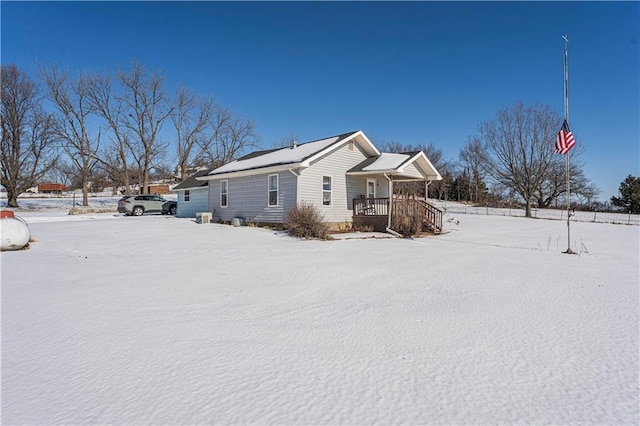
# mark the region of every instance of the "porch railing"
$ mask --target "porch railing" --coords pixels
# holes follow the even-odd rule
[[[429,227],[432,232],[437,233],[442,232],[443,226],[443,212],[442,210],[423,200],[417,200],[424,206],[425,210],[425,217],[426,219],[425,224]]]
[[[389,198],[358,198],[353,200],[353,214],[359,216],[387,216],[389,211]]]
[[[401,198],[393,198],[392,224],[394,223],[393,216],[402,215],[417,216],[421,218],[424,227],[435,233],[442,233],[442,225],[443,211],[424,200],[419,199]],[[390,203],[390,198],[359,198],[353,200],[353,212],[354,216],[388,216]]]
[[[393,215],[405,215],[422,217],[423,226],[424,226],[434,233],[438,233],[442,232],[442,223],[443,211],[424,200],[420,199],[404,198],[394,198]]]

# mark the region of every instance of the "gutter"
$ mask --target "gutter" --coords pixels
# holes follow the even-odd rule
[[[294,167],[301,167],[301,163],[290,163],[286,164],[276,165],[233,171],[230,171],[197,177],[196,180],[203,181],[234,178],[239,177],[253,176],[257,175],[275,173],[288,170]]]
[[[388,216],[387,226],[385,230],[385,231],[397,237],[403,238],[403,236],[395,231],[391,229],[391,216],[393,205],[392,181],[388,175],[386,174],[388,173],[383,173],[383,175],[388,181],[388,189],[390,204],[389,203]]]
[[[296,175],[296,205],[297,205],[299,201],[300,187],[299,182],[300,178],[300,174],[296,172],[291,168],[289,168],[288,171],[292,173],[295,177]]]

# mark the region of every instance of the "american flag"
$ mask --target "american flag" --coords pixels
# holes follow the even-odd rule
[[[575,140],[572,133],[569,129],[567,121],[565,120],[562,127],[559,132],[557,136],[554,153],[567,154],[571,148],[575,146],[576,144]]]

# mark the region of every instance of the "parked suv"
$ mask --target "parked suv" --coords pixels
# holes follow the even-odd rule
[[[160,212],[164,215],[175,215],[177,211],[177,202],[175,201],[169,200],[164,203],[162,207],[162,212]]]
[[[162,213],[163,204],[167,202],[164,198],[158,195],[135,195],[130,196],[123,196],[118,202],[118,212],[128,215],[140,216],[145,213]]]

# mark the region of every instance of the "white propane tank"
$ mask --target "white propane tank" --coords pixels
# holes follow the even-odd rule
[[[30,239],[30,232],[27,223],[22,219],[18,217],[13,217],[13,215],[3,215],[0,219],[0,250],[4,251],[15,250],[19,250],[26,246]]]

